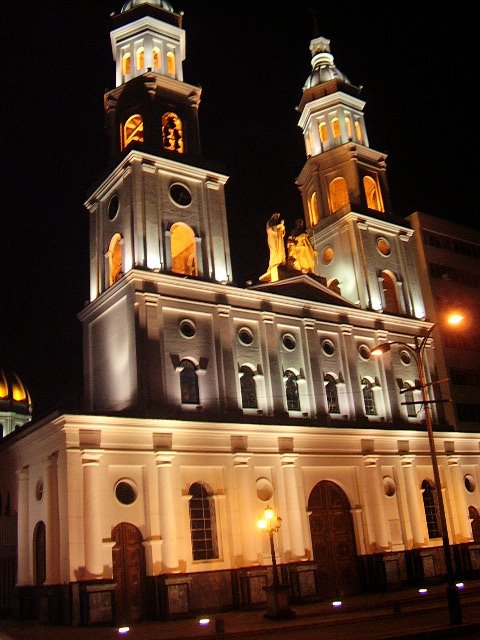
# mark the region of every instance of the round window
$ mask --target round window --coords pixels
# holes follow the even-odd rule
[[[334,252],[332,247],[329,246],[325,248],[324,249],[322,253],[322,260],[324,264],[328,264],[331,263],[334,257]]]
[[[389,256],[391,253],[390,243],[384,238],[382,237],[377,240],[377,248],[380,254],[384,256]]]
[[[369,348],[365,345],[360,345],[359,349],[358,350],[360,357],[363,360],[369,360],[370,358],[370,352]]]
[[[383,483],[385,495],[389,497],[393,497],[395,495],[396,491],[396,485],[394,481],[391,477],[387,476],[383,478]]]
[[[285,334],[282,338],[282,343],[285,349],[289,351],[293,351],[295,349],[296,345],[296,341],[294,337],[290,334]]]
[[[273,495],[273,488],[272,483],[268,479],[264,477],[259,477],[256,482],[256,488],[257,496],[262,502],[266,502],[270,501]]]
[[[180,324],[180,331],[183,336],[187,338],[192,338],[196,333],[196,328],[194,323],[190,320],[182,320]]]
[[[134,503],[137,497],[137,492],[135,488],[132,483],[123,480],[119,481],[115,487],[115,495],[117,499],[121,504],[126,505],[130,505]]]
[[[119,200],[118,195],[114,195],[110,200],[108,207],[108,216],[110,220],[113,220],[116,216],[118,212],[119,206]]]
[[[464,479],[464,483],[466,488],[469,493],[473,493],[475,491],[476,485],[475,481],[472,475],[468,474],[467,474]]]
[[[322,343],[322,349],[325,355],[330,356],[334,354],[335,352],[335,348],[334,344],[331,340],[325,339]]]
[[[42,479],[39,479],[36,484],[35,493],[35,494],[37,501],[41,501],[42,500],[44,488]]]
[[[400,358],[402,363],[405,365],[409,365],[411,362],[411,356],[409,352],[405,350],[402,350],[400,354]]]
[[[172,199],[176,204],[180,206],[185,207],[190,205],[192,201],[192,197],[190,191],[183,184],[175,183],[170,186],[169,192]]]
[[[239,330],[238,335],[239,341],[244,345],[248,346],[252,344],[253,340],[253,336],[252,331],[248,328],[244,327]]]

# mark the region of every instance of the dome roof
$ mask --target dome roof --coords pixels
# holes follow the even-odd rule
[[[11,411],[28,415],[32,413],[32,405],[29,392],[15,372],[8,372],[0,369],[0,411]]]
[[[312,55],[311,66],[312,64],[312,71],[304,85],[303,89],[308,89],[329,81],[333,79],[337,79],[347,84],[351,84],[349,80],[334,64],[334,58],[330,51],[330,40],[323,37],[319,37],[311,41],[310,48]]]
[[[168,1],[164,0],[129,0],[125,2],[121,10],[121,14],[135,7],[139,6],[143,4],[148,4],[152,5],[169,12],[174,13],[174,10],[172,6]]]

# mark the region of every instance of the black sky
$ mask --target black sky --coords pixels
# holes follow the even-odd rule
[[[172,0],[175,10],[183,11],[187,42],[184,81],[203,87],[200,120],[204,156],[221,163],[229,177],[226,193],[234,280],[239,287],[263,274],[268,262],[264,223],[274,211],[281,211],[288,228],[302,212],[295,180],[306,158],[296,109],[310,68],[309,42],[314,35],[329,37],[336,64],[355,85],[362,85],[370,147],[387,154],[387,172],[395,213],[403,217],[417,210],[478,228],[478,128],[477,81],[478,35],[470,3],[422,5],[418,2],[330,3],[310,1],[245,3]],[[0,368],[15,370],[31,391],[36,418],[50,410],[82,387],[82,338],[78,314],[88,297],[88,219],[83,203],[106,166],[106,143],[103,126],[103,93],[114,86],[114,67],[110,44],[110,13],[119,11],[123,3],[110,1],[63,3],[46,1],[25,7],[19,3],[2,4],[0,19],[7,37],[1,69],[2,139],[2,186],[0,201],[2,273],[0,293]]]

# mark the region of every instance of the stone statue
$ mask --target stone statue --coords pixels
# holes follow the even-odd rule
[[[270,251],[270,256],[267,274],[275,267],[286,264],[286,256],[284,240],[285,230],[284,220],[280,218],[280,213],[274,213],[268,221],[266,226],[268,246]]]
[[[304,222],[302,218],[295,221],[295,226],[287,240],[288,262],[289,267],[304,273],[314,273],[315,259],[318,253],[312,245],[304,228]]]

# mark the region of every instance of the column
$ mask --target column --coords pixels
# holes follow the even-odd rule
[[[177,533],[175,507],[173,491],[172,470],[172,461],[175,455],[170,452],[159,451],[155,453],[157,470],[159,499],[160,527],[160,534],[162,541],[162,561],[164,572],[171,572],[177,570],[179,563],[177,545]]]
[[[258,563],[258,554],[256,542],[258,541],[257,528],[256,524],[258,517],[253,508],[257,503],[251,468],[249,464],[250,456],[243,454],[234,454],[234,465],[236,474],[239,517],[239,522],[241,533],[243,564],[246,566]]]
[[[18,518],[17,525],[18,529],[17,538],[17,561],[18,565],[17,574],[17,586],[27,585],[31,583],[31,576],[30,560],[32,555],[31,550],[29,524],[29,472],[28,467],[17,471],[18,481]]]
[[[420,510],[421,493],[413,464],[414,456],[402,456],[401,463],[405,482],[406,494],[406,498],[412,533],[412,547],[419,547],[425,545],[424,526],[425,519],[423,511]]]
[[[44,482],[45,520],[46,542],[46,584],[57,584],[60,580],[60,555],[58,497],[57,453],[48,457],[45,467]]]
[[[305,507],[302,509],[299,497],[299,493],[296,478],[296,472],[295,461],[297,457],[290,454],[286,454],[281,456],[281,462],[283,470],[285,490],[286,504],[292,556],[299,558],[305,558],[305,544],[303,532],[304,523],[302,513],[305,513]]]
[[[459,458],[455,456],[449,456],[447,458],[452,480],[453,491],[454,493],[460,540],[452,540],[453,543],[458,542],[464,542],[472,540],[472,533],[465,493],[463,473],[459,464]],[[449,500],[450,511],[453,511],[451,500]]]
[[[383,502],[383,486],[380,482],[380,478],[379,469],[377,464],[378,458],[374,456],[368,455],[364,457],[364,461],[366,472],[366,490],[375,537],[375,546],[378,551],[386,549],[390,546],[389,537],[389,531],[386,519]]]
[[[99,463],[102,453],[97,451],[84,451],[82,457],[83,479],[83,510],[84,532],[84,544],[85,566],[86,573],[93,577],[103,577],[103,553],[101,519],[101,506],[98,493],[100,484],[99,477]]]

